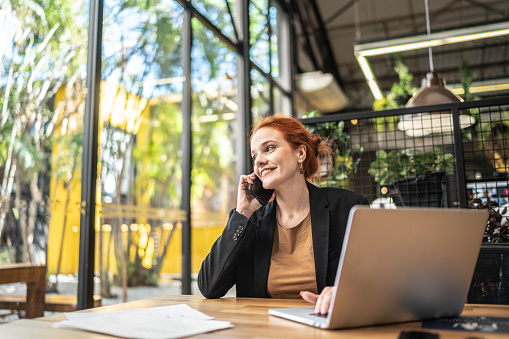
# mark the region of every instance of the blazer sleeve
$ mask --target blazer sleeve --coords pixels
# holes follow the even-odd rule
[[[225,295],[235,283],[235,268],[244,255],[243,251],[247,246],[249,242],[254,242],[258,225],[256,223],[235,211],[235,209],[230,212],[227,224],[222,234],[213,245],[210,252],[202,263],[198,276],[198,287],[205,298],[219,298]]]

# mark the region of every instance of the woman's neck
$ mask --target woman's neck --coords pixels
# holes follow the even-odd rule
[[[296,226],[308,215],[310,210],[309,192],[305,179],[293,185],[289,185],[281,189],[276,190],[276,199],[277,203],[276,218],[280,225],[284,228],[291,228]]]

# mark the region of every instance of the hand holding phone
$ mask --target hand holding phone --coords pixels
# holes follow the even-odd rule
[[[255,176],[253,183],[249,185],[248,189],[253,195],[263,206],[267,205],[271,198],[275,190],[271,189],[265,189],[263,186],[262,182],[259,178],[258,176]]]

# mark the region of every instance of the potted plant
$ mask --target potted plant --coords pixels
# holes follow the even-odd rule
[[[417,149],[411,148],[405,149],[398,152],[394,150],[388,152],[384,150],[378,150],[376,153],[377,159],[370,164],[369,173],[379,185],[390,188],[391,186],[397,189],[399,198],[404,206],[413,206],[444,207],[444,198],[446,179],[446,174],[454,172],[454,156],[450,153],[444,153],[443,147],[437,145],[432,152],[423,152]]]
[[[487,226],[485,232],[483,242],[488,243],[509,243],[509,218],[507,205],[500,207],[497,201],[493,201],[488,197],[487,201],[484,203],[482,199],[477,198],[470,201],[468,207],[472,209],[487,209],[489,213],[489,217],[487,222]]]

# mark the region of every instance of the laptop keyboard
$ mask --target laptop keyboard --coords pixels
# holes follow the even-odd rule
[[[309,315],[325,318],[327,318],[328,314],[322,314],[312,313]]]

